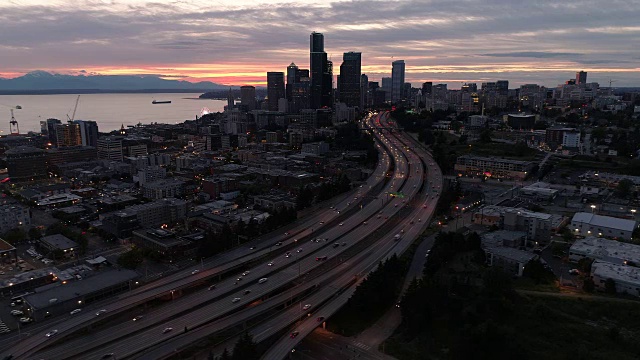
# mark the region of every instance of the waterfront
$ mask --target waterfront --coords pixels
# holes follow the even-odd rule
[[[146,124],[154,122],[161,123],[174,123],[194,119],[201,114],[203,108],[207,108],[211,112],[223,111],[226,101],[220,100],[198,99],[199,93],[173,93],[121,94],[81,94],[75,117],[76,120],[93,120],[97,122],[101,132],[106,132],[120,128],[123,123],[125,126],[140,123]],[[78,94],[61,94],[59,95],[6,95],[0,96],[0,134],[8,134],[10,115],[9,107],[21,106],[22,109],[14,110],[21,132],[40,131],[40,121],[49,118],[57,118],[64,122],[72,114]],[[152,104],[153,100],[161,101],[170,100],[172,104]]]

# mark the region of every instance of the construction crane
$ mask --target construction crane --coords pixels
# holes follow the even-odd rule
[[[0,104],[0,105],[10,108],[11,118],[9,122],[10,126],[10,134],[13,135],[17,135],[20,133],[19,130],[19,126],[17,121],[15,118],[14,114],[14,110],[18,110],[23,108],[19,105],[13,106],[9,106]]]
[[[69,122],[73,122],[73,121],[75,118],[75,116],[79,101],[80,97],[80,95],[78,95],[76,100],[72,115],[70,118],[68,114],[67,115]]]
[[[609,95],[613,95],[613,92],[612,83],[616,82],[618,80],[614,80],[610,79],[609,82]]]

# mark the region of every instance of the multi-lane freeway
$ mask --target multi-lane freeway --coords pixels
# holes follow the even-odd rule
[[[55,337],[44,336],[51,328],[34,333],[5,352],[17,358],[58,359],[98,359],[112,353],[120,359],[137,357],[158,359],[168,357],[176,350],[190,346],[193,342],[253,320],[276,310],[281,310],[259,325],[267,329],[258,331],[260,336],[266,337],[290,325],[301,313],[302,303],[311,305],[303,312],[326,311],[328,318],[332,309],[341,305],[334,300],[343,298],[352,292],[355,284],[381,259],[393,252],[402,252],[422,230],[433,210],[439,192],[441,177],[438,171],[429,171],[431,188],[423,188],[424,168],[434,166],[427,154],[413,151],[398,137],[385,135],[377,130],[371,130],[377,138],[383,155],[375,172],[356,192],[328,204],[326,209],[317,212],[312,218],[301,221],[284,234],[274,236],[237,248],[211,260],[198,272],[188,269],[134,290],[100,306],[107,311],[97,316],[92,310],[57,325]],[[360,249],[356,256],[344,255],[360,246],[371,234],[390,231],[389,223],[396,213],[410,205],[415,209],[372,248]],[[157,297],[170,300],[157,307],[139,307]],[[379,195],[375,195],[393,163],[394,172]],[[387,118],[379,115],[369,120],[367,127],[374,128]],[[217,281],[220,274],[235,271],[239,273]],[[402,191],[406,198],[390,197],[386,194]],[[248,263],[256,264],[250,269],[242,266]],[[312,329],[313,322],[304,325]],[[181,291],[196,286],[195,290]]]

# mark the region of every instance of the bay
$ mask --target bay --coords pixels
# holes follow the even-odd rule
[[[90,120],[97,121],[100,133],[120,129],[121,125],[149,124],[154,122],[172,124],[194,119],[205,111],[214,112],[222,112],[227,102],[223,100],[197,99],[200,93],[162,93],[133,94],[111,93],[107,94],[82,94],[79,99],[75,120]],[[15,117],[19,125],[20,133],[25,134],[30,131],[40,132],[40,121],[49,118],[56,118],[65,123],[72,114],[78,94],[61,94],[57,95],[0,95],[0,135],[9,134],[10,108],[18,106],[22,108],[14,110]],[[171,104],[152,104],[152,100],[161,101],[171,101]]]

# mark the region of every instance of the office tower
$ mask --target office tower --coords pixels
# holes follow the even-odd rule
[[[461,87],[461,92],[477,92],[477,84],[475,83],[464,83]]]
[[[393,62],[392,63],[391,91],[391,102],[396,103],[400,102],[404,97],[403,91],[405,80],[405,65],[404,60],[398,60]]]
[[[299,70],[298,66],[293,63],[293,62],[287,67],[286,82],[286,98],[290,101],[292,97],[292,93],[293,85],[297,82],[298,82],[297,76],[299,76],[298,70]]]
[[[432,90],[433,85],[432,82],[424,82],[422,85],[422,95],[428,98],[432,97],[431,96]]]
[[[299,113],[301,110],[310,108],[309,99],[310,101],[310,84],[309,69],[297,69],[295,77],[296,81],[292,84],[291,89],[291,98],[289,112],[294,113]]]
[[[575,83],[579,85],[582,84],[586,84],[587,80],[587,72],[583,71],[578,71],[580,72],[576,72],[576,76]]]
[[[234,108],[235,104],[235,100],[231,88],[229,88],[227,98],[227,110],[230,111]]]
[[[75,120],[74,123],[78,124],[80,130],[81,140],[81,145],[86,146],[97,147],[98,131],[98,124],[94,121],[79,120]]]
[[[368,77],[366,74],[362,74],[360,80],[360,108],[361,110],[367,107],[369,103],[369,94],[368,90],[369,84]]]
[[[114,161],[123,161],[123,137],[109,136],[108,137],[104,137],[98,140],[97,145],[97,155],[99,159],[109,160]]]
[[[381,86],[382,90],[385,94],[385,101],[387,102],[391,102],[392,84],[392,78],[390,77],[383,77],[381,80]]]
[[[508,95],[509,86],[509,82],[506,80],[498,80],[496,83],[496,88],[499,94],[502,95]]]
[[[70,122],[66,124],[60,124],[56,125],[56,143],[58,147],[77,146],[82,144],[82,140],[81,136],[80,127],[77,123]]]
[[[40,121],[41,127],[41,134],[46,135],[49,143],[54,146],[58,146],[57,145],[56,126],[63,123],[59,119],[50,118],[45,121]]]
[[[332,78],[333,74],[332,63],[328,61],[326,52],[324,50],[324,37],[322,33],[313,32],[310,36],[310,108],[315,109],[332,106],[331,95],[333,90],[332,83]]]
[[[247,111],[251,111],[256,109],[256,90],[254,86],[246,85],[241,87],[241,104],[245,109]]]
[[[361,52],[348,52],[343,54],[343,62],[340,67],[339,88],[339,93],[340,101],[351,107],[356,107],[360,106],[360,91],[361,69]]]
[[[282,72],[267,72],[267,85],[268,107],[268,111],[278,111],[278,102],[280,98],[285,98],[284,73]]]

